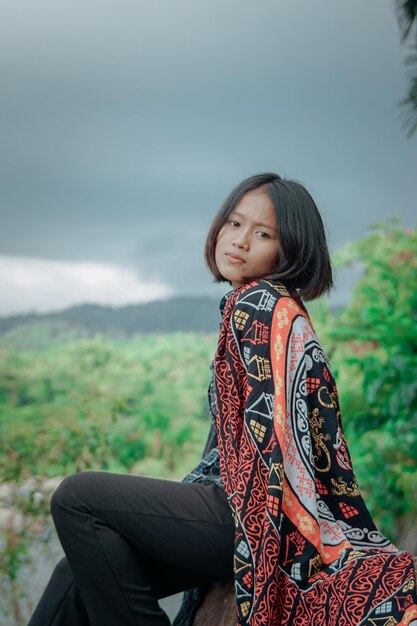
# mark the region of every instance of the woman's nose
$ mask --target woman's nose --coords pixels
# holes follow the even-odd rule
[[[244,232],[240,232],[238,235],[236,234],[232,241],[232,244],[239,248],[246,249],[248,249],[249,244],[248,241],[248,236]]]

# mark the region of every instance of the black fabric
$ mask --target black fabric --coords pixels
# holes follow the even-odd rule
[[[208,590],[208,586],[197,586],[197,581],[194,582],[195,586],[192,588],[184,592],[182,602],[178,613],[173,622],[173,626],[192,626],[196,612],[203,602]],[[206,458],[210,451],[217,446],[217,430],[215,424],[212,422],[204,448],[202,458],[202,460]],[[202,474],[200,481],[202,484],[206,484]],[[185,477],[185,482],[188,477]]]
[[[214,481],[219,487],[223,488],[220,472],[220,464],[218,448],[218,443],[216,423],[216,410],[214,374],[208,389],[208,402],[211,424],[207,439],[202,454],[202,458],[197,466],[193,471],[183,478],[183,482],[198,481],[206,484]],[[208,590],[202,586],[197,586],[189,590],[185,591],[180,609],[173,623],[173,626],[192,626],[195,614],[202,603]],[[225,305],[233,290],[231,290],[222,297],[219,306],[220,312],[222,316]],[[213,370],[214,360],[211,365],[211,370]]]
[[[207,392],[208,405],[211,424],[209,434],[203,452],[202,457],[196,467],[183,478],[181,482],[201,482],[207,484],[214,482],[220,487],[224,488],[220,472],[220,462],[217,437],[216,420],[216,390],[214,376],[214,359],[210,366],[212,373],[212,377]],[[233,292],[233,290],[223,296],[219,305],[220,312],[222,316],[225,305],[228,299]]]
[[[89,626],[88,617],[81,597],[71,569],[65,556],[63,557],[56,566],[40,601],[37,606],[29,624],[38,626],[45,625],[74,626]]]
[[[216,427],[214,423],[211,423],[211,425],[206,442],[204,448],[203,453],[203,457],[207,455],[212,448],[217,447],[217,432]]]
[[[64,480],[53,495],[51,509],[58,534],[67,558],[59,563],[30,621],[28,626],[166,626],[171,622],[156,600],[198,585],[203,594],[214,580],[230,580],[233,576],[233,559],[234,525],[231,511],[223,490],[215,484],[185,483],[159,479],[101,472],[82,472]]]
[[[191,626],[196,612],[203,600],[212,581],[233,578],[232,559],[234,527],[231,512],[222,488],[217,449],[217,432],[215,422],[215,392],[213,379],[208,388],[208,402],[210,418],[210,428],[200,461],[196,468],[179,483],[129,476],[116,479],[99,478],[100,488],[99,495],[107,500],[108,506],[115,507],[118,500],[108,486],[115,481],[121,488],[121,497],[127,484],[134,503],[140,503],[141,498],[152,498],[154,488],[156,498],[159,491],[166,492],[168,482],[170,494],[167,501],[168,507],[164,507],[165,502],[157,497],[160,507],[159,513],[164,517],[165,526],[170,526],[168,512],[172,498],[181,494],[175,516],[182,515],[181,501],[186,502],[186,507],[196,506],[194,513],[198,516],[192,526],[179,524],[174,515],[171,530],[175,528],[174,541],[184,542],[194,557],[198,568],[182,569],[182,561],[173,564],[157,556],[159,537],[154,537],[154,553],[149,557],[143,536],[138,561],[134,568],[141,570],[143,579],[138,578],[139,586],[147,578],[149,584],[147,588],[151,595],[151,612],[155,614],[141,622],[127,622],[122,623],[167,624],[167,618],[156,603],[157,599],[185,590],[182,604],[173,626]],[[85,606],[78,576],[76,581],[66,556],[56,567],[28,626],[87,626],[97,622],[89,621]],[[93,489],[94,476],[117,476],[103,473],[85,472],[83,478],[69,477],[53,497],[53,513],[59,535],[68,546],[68,552],[73,560],[71,545],[76,551],[79,540],[81,552],[83,543],[82,519],[91,526],[93,519],[77,508],[81,504],[75,492],[71,497],[72,512],[63,512],[61,505],[55,506],[61,499],[61,494],[68,492],[68,484],[78,487],[82,483],[88,483],[89,487],[82,486],[82,490],[87,492]],[[193,552],[192,547],[205,527],[207,527],[207,539],[211,537],[213,554],[217,553],[217,545],[227,539],[230,543],[230,568],[217,570],[215,575],[202,575],[199,549]],[[221,527],[214,525],[208,528],[209,521],[200,518],[200,504],[195,494],[205,499],[210,507],[219,508],[227,523]],[[221,315],[232,289],[221,299],[219,307]],[[141,515],[139,508],[135,514],[141,516],[142,523],[149,522],[154,518]],[[148,480],[155,481],[142,493],[138,485],[146,486]],[[72,516],[77,522],[69,533],[69,520]],[[192,485],[191,491],[183,487],[175,488],[180,484]],[[135,540],[131,546],[133,553],[137,549]],[[145,596],[147,592],[145,583],[142,591]],[[95,519],[95,523],[100,529],[100,521]],[[112,532],[118,531],[117,522]],[[79,528],[79,538],[74,528]],[[136,479],[135,483],[129,483],[130,479]],[[139,525],[136,535],[141,531]]]

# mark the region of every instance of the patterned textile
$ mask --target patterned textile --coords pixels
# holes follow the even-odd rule
[[[184,592],[183,599],[178,613],[173,621],[172,626],[193,626],[194,619],[199,607],[200,607],[204,600],[208,591],[208,587],[200,586],[188,590]]]
[[[215,422],[216,417],[215,414],[215,395],[214,372],[208,390],[208,398],[210,411],[211,427],[208,440],[203,453],[203,457],[195,468],[180,481],[185,483],[198,482],[205,484],[209,484],[215,482],[219,487],[223,488],[223,484],[220,473],[220,466],[219,451],[217,445],[217,432]],[[214,369],[214,360],[209,368]]]
[[[216,399],[214,371],[208,389],[208,402],[211,422],[211,426],[203,452],[202,458],[197,466],[180,481],[186,483],[193,482],[199,482],[205,484],[209,484],[215,482],[219,487],[224,488],[220,472],[220,461],[217,443],[216,414]],[[202,603],[209,588],[200,586],[185,591],[180,609],[173,623],[173,626],[192,626],[195,615],[199,607]],[[233,292],[233,290],[224,295],[220,302],[219,308],[222,314],[227,300]],[[211,371],[214,369],[214,359],[210,366]]]
[[[219,487],[224,488],[220,474],[220,464],[218,447],[214,447],[210,451],[200,462],[196,468],[181,481],[185,483],[198,482],[205,484],[209,484],[215,482]]]
[[[214,375],[214,371],[207,392],[211,424],[211,428],[209,434],[203,453],[203,457],[195,468],[180,481],[185,483],[198,482],[205,484],[209,484],[215,482],[219,487],[224,488],[220,472],[220,466],[219,451],[217,445],[216,414],[216,397]],[[233,292],[233,290],[223,296],[220,302],[219,308],[222,314],[227,300]],[[210,366],[210,370],[214,370],[214,359]]]
[[[225,305],[215,361],[218,442],[222,480],[235,520],[234,572],[238,623],[247,626],[387,626],[417,624],[417,603],[412,556],[398,549],[376,529],[358,489],[342,427],[337,391],[330,366],[301,301],[291,295],[280,283],[258,280],[236,289]]]

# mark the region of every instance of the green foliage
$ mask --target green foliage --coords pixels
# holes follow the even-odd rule
[[[376,225],[371,235],[347,246],[339,256],[339,264],[361,263],[362,275],[347,306],[335,318],[328,336],[332,346],[332,361],[337,370],[339,387],[346,428],[356,462],[355,469],[367,502],[382,530],[394,538],[417,517],[417,292],[417,230],[405,230],[393,222]]]
[[[29,351],[0,348],[0,475],[6,497],[0,496],[0,505],[10,512],[13,523],[7,523],[0,535],[0,594],[4,600],[0,610],[7,611],[18,625],[25,623],[21,607],[27,603],[20,579],[20,570],[30,564],[32,546],[42,541],[49,509],[46,505],[48,498],[42,491],[47,477],[58,477],[88,469],[95,469],[180,478],[193,468],[199,459],[208,428],[207,388],[210,376],[209,367],[216,345],[216,335],[179,334],[137,337],[131,341],[117,342],[98,336],[92,340],[79,340],[50,346],[43,350]],[[35,479],[36,487],[30,486]]]
[[[133,470],[141,472],[140,461],[148,456],[164,460],[163,472],[176,472],[178,462],[195,462],[204,442],[208,414],[206,394],[209,377],[208,366],[215,350],[216,336],[176,334],[169,336],[148,336],[117,344],[99,336],[92,340],[81,340],[35,352],[28,352],[3,349],[0,354],[0,433],[2,444],[0,470],[3,480],[21,480],[32,475],[57,476],[87,469]]]

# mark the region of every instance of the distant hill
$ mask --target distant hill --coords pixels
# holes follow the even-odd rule
[[[149,334],[153,333],[196,332],[210,333],[218,331],[221,318],[219,308],[220,299],[207,296],[178,296],[169,299],[121,307],[114,307],[91,304],[76,305],[60,312],[44,314],[33,313],[17,315],[0,318],[0,344],[22,348],[40,347],[65,340],[92,337],[99,334],[115,338],[127,338],[139,333]]]

